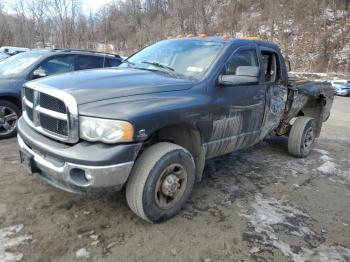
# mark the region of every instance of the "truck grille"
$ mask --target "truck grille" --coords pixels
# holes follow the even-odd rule
[[[27,83],[24,87],[22,92],[23,110],[23,115],[26,121],[32,128],[45,135],[60,141],[71,143],[77,142],[79,138],[78,131],[78,121],[77,106],[74,98],[65,92],[45,87],[40,88],[37,83]]]

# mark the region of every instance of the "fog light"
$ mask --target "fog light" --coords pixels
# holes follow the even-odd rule
[[[86,173],[85,170],[83,170],[78,168],[74,168],[70,170],[70,177],[71,179],[76,185],[81,186],[87,186],[89,185],[91,180],[93,179],[91,175]]]

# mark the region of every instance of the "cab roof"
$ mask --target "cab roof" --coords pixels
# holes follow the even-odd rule
[[[261,46],[269,47],[275,49],[279,47],[275,44],[267,41],[261,40],[252,40],[241,38],[230,38],[226,39],[222,37],[217,36],[213,36],[201,37],[197,36],[196,37],[192,37],[172,38],[167,40],[174,41],[179,41],[194,40],[206,42],[213,42],[222,43],[226,45],[240,45],[238,46],[247,45],[251,45],[252,43]]]

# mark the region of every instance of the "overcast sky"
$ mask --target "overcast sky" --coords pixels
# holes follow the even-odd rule
[[[89,14],[90,10],[94,13],[97,11],[106,4],[107,4],[114,1],[112,0],[81,0],[82,2],[82,6],[84,13]],[[5,11],[5,12],[12,13],[15,11],[13,10],[12,9],[11,0],[0,0],[3,6],[2,6]]]
[[[112,2],[112,0],[82,0],[83,10],[85,13],[89,13],[90,9],[92,12],[96,12],[97,11],[106,4]]]

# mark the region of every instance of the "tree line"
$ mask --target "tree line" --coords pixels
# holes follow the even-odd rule
[[[175,37],[179,34],[195,34],[206,33],[210,35],[230,34],[234,37],[251,36],[259,36],[264,39],[275,42],[280,46],[295,70],[312,71],[334,71],[350,74],[350,0],[195,0],[115,0],[95,12],[85,10],[82,0],[14,0],[6,2],[0,0],[0,46],[7,45],[30,47],[42,47],[94,49],[101,43],[109,51],[120,53],[127,56],[141,48],[156,41],[170,37]]]

